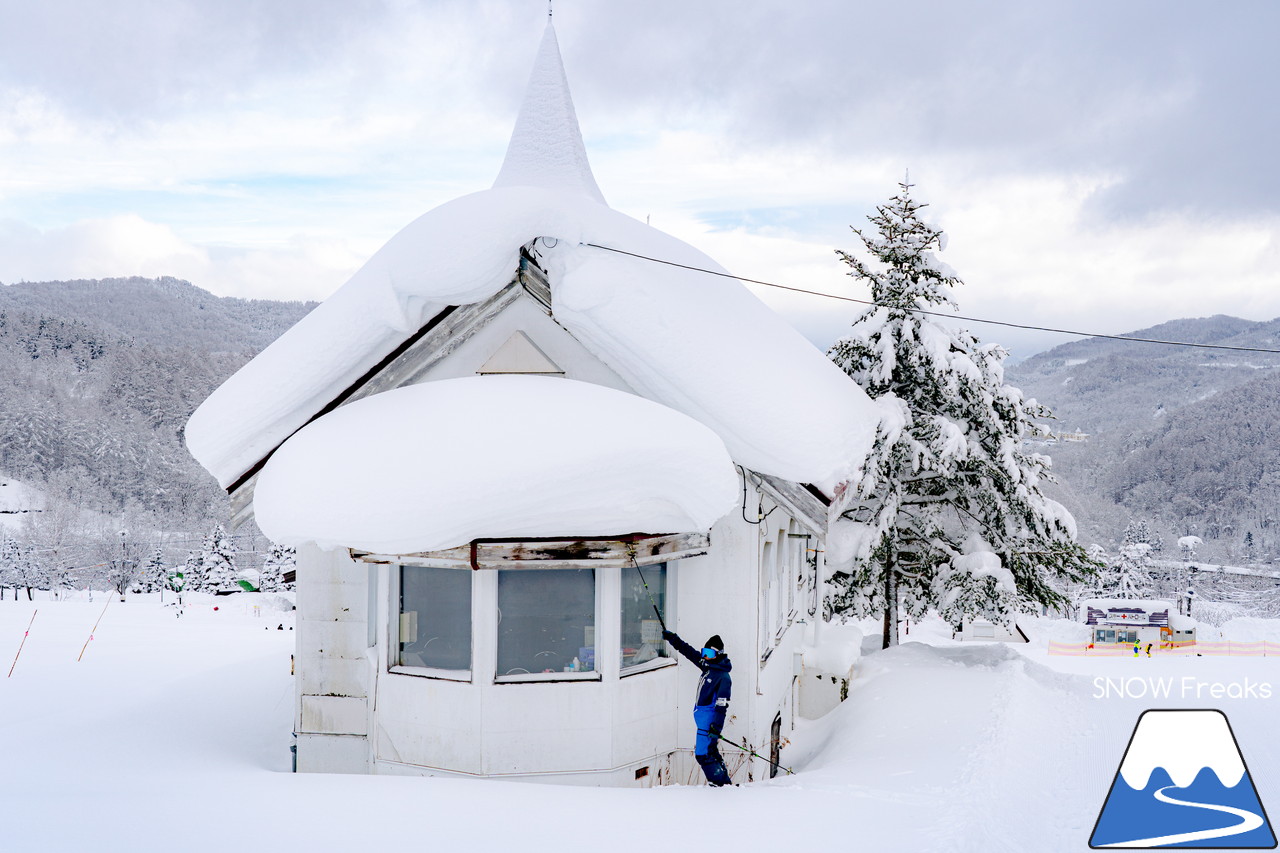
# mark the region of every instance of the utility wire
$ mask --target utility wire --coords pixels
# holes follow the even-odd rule
[[[1208,349],[1275,354],[1280,354],[1280,349],[1274,349],[1175,341],[1077,331],[971,317],[917,308],[902,309],[913,313],[1028,330],[1041,331],[1068,335],[1125,341]],[[876,307],[888,307],[876,302],[799,288],[679,263],[592,243],[583,245],[656,263],[794,292]]]

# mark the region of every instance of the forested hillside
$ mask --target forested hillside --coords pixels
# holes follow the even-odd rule
[[[1114,547],[1130,519],[1147,519],[1170,544],[1181,535],[1197,535],[1205,540],[1202,558],[1236,562],[1280,557],[1280,541],[1275,524],[1280,491],[1280,449],[1275,444],[1280,423],[1280,354],[1181,347],[1092,339],[1063,345],[1010,368],[1008,380],[1053,409],[1059,418],[1053,429],[1087,433],[1085,442],[1061,441],[1049,448],[1062,484],[1059,495],[1081,522],[1081,540]],[[1256,322],[1217,316],[1180,320],[1132,333],[1140,337],[1280,350],[1280,321]]]
[[[158,528],[199,531],[224,515],[225,496],[185,450],[181,431],[191,412],[219,383],[314,306],[310,304],[219,298],[182,281],[134,279],[31,283],[0,287],[0,473],[15,477],[81,509],[114,516],[146,514],[154,517]]]

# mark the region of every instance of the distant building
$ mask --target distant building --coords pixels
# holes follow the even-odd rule
[[[1195,622],[1189,618],[1177,614],[1169,601],[1128,599],[1095,599],[1081,602],[1081,615],[1083,620],[1091,629],[1090,641],[1095,645],[1114,644],[1127,645],[1155,643],[1166,647],[1170,644],[1179,646],[1195,643]]]

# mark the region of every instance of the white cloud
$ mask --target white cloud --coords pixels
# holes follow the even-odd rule
[[[910,167],[933,217],[953,236],[946,258],[969,284],[957,295],[964,313],[1043,325],[1121,332],[1180,316],[1222,312],[1263,320],[1277,315],[1278,178],[1261,98],[1280,66],[1265,40],[1278,13],[1269,3],[1197,10],[1143,0],[1107,12],[1114,27],[1098,29],[1095,7],[993,3],[974,9],[887,4],[868,10],[832,0],[789,8],[654,0],[644,4],[590,4],[558,10],[557,25],[596,177],[613,206],[702,247],[736,273],[860,296],[830,250],[857,246],[852,233]],[[162,7],[136,0],[108,4],[54,0],[16,7],[0,34],[0,234],[0,280],[175,274],[222,294],[323,298],[399,228],[440,202],[489,185],[498,169],[545,11],[525,2],[173,0]],[[857,306],[758,290],[814,340],[823,343],[845,328]],[[1029,350],[1061,339],[981,327],[978,334]],[[885,33],[911,33],[911,62],[899,63],[901,45]]]
[[[142,276],[147,277],[173,276],[185,279],[220,295],[303,300],[324,298],[349,277],[365,260],[369,253],[344,241],[300,236],[277,245],[252,248],[197,246],[181,238],[170,228],[130,214],[102,219],[88,220],[45,231],[13,221],[0,223],[0,281],[6,282]]]

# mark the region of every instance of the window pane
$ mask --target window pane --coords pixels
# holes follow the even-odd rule
[[[399,640],[401,665],[430,667],[451,670],[469,670],[471,666],[471,625],[472,573],[467,570],[403,566],[401,570],[401,582]]]
[[[621,661],[624,668],[669,655],[667,646],[662,640],[662,628],[654,608],[665,617],[667,567],[664,563],[640,568],[634,566],[622,568],[621,619]],[[646,593],[645,582],[649,585]]]
[[[595,572],[590,569],[577,570],[526,570],[500,571],[498,581],[498,635],[497,672],[498,676],[561,672],[589,672],[595,670]]]

